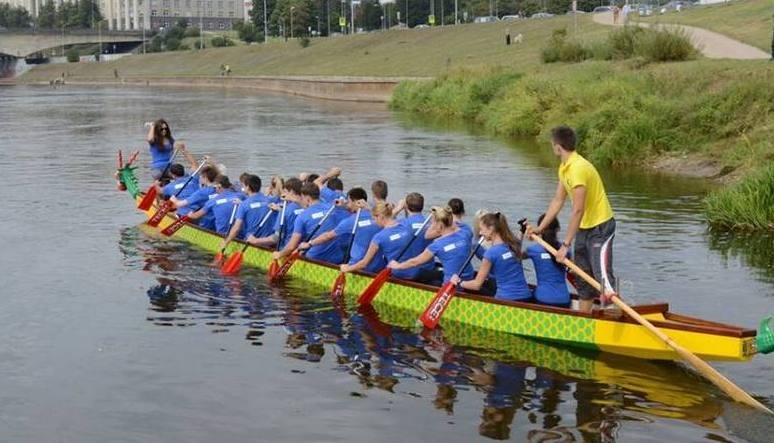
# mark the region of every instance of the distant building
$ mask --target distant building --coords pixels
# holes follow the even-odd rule
[[[107,21],[109,30],[157,30],[162,27],[174,26],[179,19],[186,19],[191,26],[197,27],[201,26],[204,30],[217,30],[230,29],[234,22],[245,20],[245,0],[98,0],[101,13]],[[13,6],[21,6],[28,10],[32,17],[37,17],[41,7],[47,0],[0,0],[0,3],[7,3]],[[51,0],[57,5],[61,4],[63,0]]]

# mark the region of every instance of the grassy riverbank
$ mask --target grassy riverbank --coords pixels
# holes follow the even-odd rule
[[[696,60],[689,62],[640,66],[635,62],[590,62],[557,66],[551,65],[523,73],[508,69],[464,70],[444,75],[432,81],[401,83],[394,93],[392,105],[395,109],[444,118],[459,118],[479,124],[491,134],[503,136],[534,136],[547,138],[547,132],[555,125],[565,123],[577,128],[581,141],[580,151],[597,164],[621,167],[671,164],[670,169],[706,176],[745,176],[761,165],[774,160],[774,146],[769,135],[774,128],[774,85],[770,81],[774,67],[762,62]],[[733,216],[714,217],[710,220],[733,219],[748,214],[752,216],[738,221],[741,227],[771,228],[774,224],[774,214],[764,207],[768,201],[749,194],[743,201],[744,211],[735,211]],[[707,208],[722,212],[731,200],[740,200],[737,195],[722,198]],[[737,185],[742,187],[720,189],[717,195],[729,192],[748,194],[754,187]],[[774,188],[774,173],[756,181]],[[756,213],[768,213],[764,222]]]
[[[721,3],[700,6],[684,9],[679,13],[671,11],[663,15],[656,15],[640,19],[645,22],[676,23],[704,28],[717,32],[759,48],[767,52],[771,50],[772,29],[772,14],[774,10],[771,0],[734,0],[728,3]]]
[[[40,66],[25,74],[20,81],[47,81],[65,71],[78,78],[113,78],[115,68],[122,77],[141,76],[163,76],[174,77],[218,75],[220,64],[229,64],[234,76],[273,75],[359,76],[397,77],[435,76],[460,67],[501,66],[523,70],[532,70],[540,64],[540,50],[555,28],[565,28],[582,39],[595,39],[607,33],[609,28],[595,23],[588,17],[578,17],[577,32],[573,17],[559,17],[548,20],[531,20],[389,31],[358,35],[313,39],[309,47],[303,48],[294,40],[227,48],[211,48],[201,51],[182,51],[126,57],[115,62],[92,64],[80,63]],[[522,42],[506,46],[505,41],[506,30],[513,36],[522,34]]]

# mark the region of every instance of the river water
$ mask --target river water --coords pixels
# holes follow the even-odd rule
[[[114,191],[115,148],[142,149],[141,165],[147,160],[143,123],[163,115],[196,155],[210,153],[235,176],[245,170],[265,176],[342,166],[345,186],[366,185],[378,178],[388,181],[392,199],[418,189],[434,204],[459,195],[471,213],[481,207],[500,209],[514,219],[526,216],[534,220],[546,206],[555,188],[555,162],[546,143],[506,143],[455,129],[435,126],[373,106],[309,100],[287,96],[215,90],[64,88],[0,88],[0,184],[6,193],[0,226],[2,285],[0,307],[0,442],[376,441],[470,441],[500,439],[519,441],[770,441],[771,419],[728,401],[717,389],[680,365],[633,360],[609,355],[589,355],[508,337],[491,337],[476,343],[441,334],[425,336],[384,323],[369,315],[340,316],[327,299],[293,287],[269,288],[262,273],[248,269],[239,278],[224,279],[207,264],[212,257],[185,244],[148,236],[127,195]],[[772,237],[718,236],[708,233],[700,215],[700,200],[709,187],[701,181],[623,171],[602,171],[620,227],[616,240],[616,271],[623,280],[622,293],[632,302],[667,300],[676,312],[754,328],[761,317],[774,314],[774,258]],[[719,370],[770,406],[774,406],[774,358],[761,356],[746,364],[714,364]],[[147,184],[147,169],[140,167],[140,175]]]

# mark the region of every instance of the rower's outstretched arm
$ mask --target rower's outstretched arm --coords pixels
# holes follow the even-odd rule
[[[393,269],[398,270],[411,268],[425,263],[433,259],[434,255],[429,249],[425,249],[421,254],[403,262],[398,262],[394,260],[390,262],[388,266]]]
[[[490,272],[491,268],[491,263],[488,259],[483,259],[475,278],[472,280],[461,281],[456,274],[452,279],[453,283],[456,277],[458,281],[459,286],[463,288],[476,291],[480,290],[487,278]]]
[[[239,219],[235,219],[233,224],[226,238],[222,241],[220,249],[225,249],[231,241],[233,241],[241,231],[243,224],[243,220]]]

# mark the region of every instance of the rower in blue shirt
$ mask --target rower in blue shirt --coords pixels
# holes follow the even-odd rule
[[[537,285],[534,293],[536,301],[541,304],[569,308],[571,300],[566,281],[567,275],[566,266],[556,262],[555,257],[551,254],[540,244],[533,244],[526,248],[526,257],[532,260],[536,275]],[[555,218],[541,233],[542,239],[557,249],[561,244],[557,237],[560,228],[559,221]],[[545,214],[538,217],[538,224],[542,222]]]
[[[476,291],[480,290],[490,275],[494,278],[497,284],[495,298],[500,300],[521,301],[528,301],[532,300],[532,294],[525,278],[521,258],[521,243],[513,233],[509,227],[505,216],[498,212],[484,215],[481,219],[480,228],[482,236],[491,242],[492,246],[486,251],[480,268],[474,279],[455,275],[452,281],[462,288]]]
[[[371,213],[367,208],[367,194],[364,189],[357,187],[351,189],[347,194],[347,201],[346,208],[350,211],[355,213],[343,220],[332,230],[324,233],[313,240],[301,244],[299,248],[303,250],[330,242],[339,242],[343,238],[350,238],[355,223],[358,224],[350,254],[349,264],[353,264],[361,260],[365,255],[372,238],[381,229],[372,218]],[[372,266],[364,268],[368,272],[377,272],[384,267],[384,263],[375,262]],[[360,209],[359,216],[356,210]],[[345,250],[349,241],[344,246]]]
[[[403,201],[403,205],[406,212],[407,216],[397,222],[413,235],[419,229],[421,229],[415,241],[413,241],[405,253],[403,259],[415,257],[421,254],[430,244],[432,240],[428,239],[426,236],[429,226],[424,225],[425,217],[422,213],[424,206],[424,198],[422,194],[414,192],[408,194]],[[434,267],[434,263],[432,260],[418,265],[414,268],[405,269],[407,277],[412,280],[422,280],[421,276],[433,274]]]
[[[201,187],[186,198],[180,199],[173,196],[170,200],[177,210],[177,215],[182,216],[194,212],[202,208],[209,199],[214,197],[218,194],[215,189],[214,182],[218,175],[218,170],[212,165],[206,165],[200,170],[199,179]],[[209,214],[199,219],[199,226],[208,229],[214,230],[214,218]]]
[[[216,195],[205,203],[203,207],[189,215],[189,219],[194,220],[199,219],[208,214],[212,214],[214,221],[214,230],[221,235],[225,235],[229,232],[235,211],[236,207],[242,202],[239,199],[239,193],[233,189],[228,177],[224,175],[218,175],[215,180],[215,187]]]
[[[257,237],[253,235],[249,235],[246,240],[249,244],[268,247],[275,246],[279,241],[279,249],[285,248],[291,236],[296,218],[305,210],[300,204],[301,198],[300,194],[302,183],[300,179],[294,177],[288,179],[283,182],[283,190],[282,197],[285,203],[285,210],[282,212],[282,205],[270,204],[271,210],[278,214],[272,227],[271,233],[261,237]],[[281,218],[284,211],[284,218]]]
[[[265,195],[261,192],[261,179],[257,175],[249,174],[242,179],[245,186],[244,190],[247,196],[238,206],[233,223],[227,236],[221,244],[220,249],[224,250],[231,241],[236,238],[243,239],[250,235],[261,237],[271,235],[273,223],[272,216],[276,217],[276,213],[270,209],[268,200]]]

